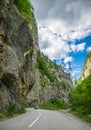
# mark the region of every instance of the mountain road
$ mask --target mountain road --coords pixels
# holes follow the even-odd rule
[[[38,109],[27,109],[27,112],[25,114],[15,117],[14,118],[3,121],[0,122],[0,130],[91,130],[91,128],[90,124],[85,123],[79,119],[69,113],[66,113],[58,111],[54,111]]]

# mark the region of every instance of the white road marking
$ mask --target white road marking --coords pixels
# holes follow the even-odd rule
[[[38,110],[39,115],[29,126],[28,128],[32,127],[39,119],[41,115],[41,114]]]

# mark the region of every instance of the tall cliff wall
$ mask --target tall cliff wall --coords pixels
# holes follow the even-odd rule
[[[86,60],[84,64],[84,67],[82,72],[82,76],[81,76],[80,80],[84,80],[85,78],[91,74],[91,52],[87,55]]]
[[[23,103],[27,94],[32,87],[34,83],[35,79],[35,69],[36,55],[38,48],[38,44],[37,27],[32,24],[33,23],[28,23],[28,22],[24,16],[19,10],[16,5],[16,0],[0,0],[0,109],[7,109],[9,105],[15,103],[18,105]],[[30,22],[32,19],[35,20],[33,14],[34,13],[30,14]],[[31,29],[30,27],[31,25]]]

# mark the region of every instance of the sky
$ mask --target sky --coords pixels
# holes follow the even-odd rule
[[[71,67],[72,73],[71,72],[73,81],[74,80],[77,79],[81,76],[81,74],[84,64],[87,55],[91,50],[91,0],[31,0],[33,6],[35,10],[34,12],[38,27],[39,43],[40,50],[52,60],[56,62],[58,64],[62,64],[62,59],[63,59],[65,71],[69,71],[69,62]]]

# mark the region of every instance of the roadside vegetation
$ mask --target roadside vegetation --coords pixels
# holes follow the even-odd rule
[[[77,84],[77,87],[71,92],[70,97],[70,101],[72,105],[72,109],[73,113],[81,118],[90,122],[91,122],[91,74],[79,84]]]
[[[44,104],[39,107],[42,109],[54,110],[67,109],[68,108],[68,104],[66,104],[63,100],[59,99],[56,99],[55,101]]]
[[[10,118],[20,114],[22,114],[26,112],[25,108],[29,108],[30,106],[27,104],[23,104],[21,108],[19,109],[18,109],[16,104],[12,104],[8,107],[7,111],[0,111],[0,120],[7,119],[5,118]]]

